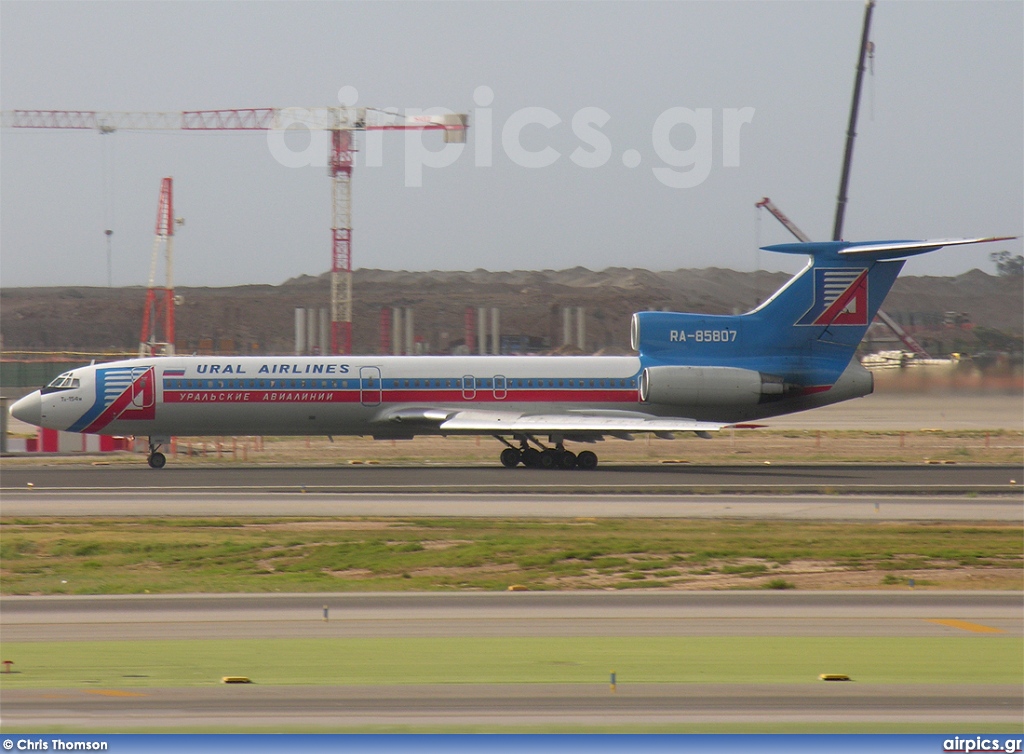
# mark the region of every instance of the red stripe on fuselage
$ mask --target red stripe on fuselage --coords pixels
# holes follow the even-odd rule
[[[465,394],[460,390],[364,390],[362,396],[358,390],[296,390],[292,389],[270,390],[163,390],[163,403],[203,404],[256,403],[358,403],[363,399],[372,399],[375,403],[379,396],[382,403],[501,403],[505,402],[526,403],[633,403],[640,401],[636,389],[618,390],[585,389],[577,390],[525,390],[513,389],[504,391],[504,397],[497,397],[492,390],[487,389]]]

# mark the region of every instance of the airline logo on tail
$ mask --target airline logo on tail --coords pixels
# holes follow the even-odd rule
[[[75,423],[68,430],[89,433],[98,432],[115,420],[152,420],[155,416],[155,376],[153,367],[119,368],[96,369],[97,391],[97,401],[92,408]]]
[[[815,267],[814,271],[814,304],[795,324],[813,326],[831,326],[835,325],[868,326],[868,268],[829,268]]]

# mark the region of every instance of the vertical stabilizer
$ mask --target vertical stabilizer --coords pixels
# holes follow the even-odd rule
[[[795,243],[764,247],[769,251],[808,255],[811,262],[764,303],[747,314],[733,316],[654,312],[635,314],[632,326],[633,345],[646,364],[737,367],[777,376],[805,390],[827,389],[839,379],[901,270],[906,257],[947,246],[1001,240],[1005,238],[982,238],[927,241],[842,242]]]

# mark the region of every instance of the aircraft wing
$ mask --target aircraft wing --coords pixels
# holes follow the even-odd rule
[[[637,412],[617,411],[569,411],[562,413],[524,413],[513,411],[476,410],[470,409],[404,408],[384,415],[382,420],[412,424],[430,424],[443,432],[470,432],[504,434],[547,434],[552,433],[620,436],[638,432],[667,433],[690,431],[700,433],[717,431],[729,425],[725,423],[699,421],[686,418],[665,418]]]

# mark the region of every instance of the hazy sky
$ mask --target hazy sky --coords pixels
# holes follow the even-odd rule
[[[422,168],[422,186],[414,186],[416,153],[399,133],[384,138],[381,166],[367,164],[361,150],[353,184],[353,266],[394,269],[532,269],[584,267],[791,269],[800,261],[756,251],[756,246],[791,241],[788,233],[753,204],[767,194],[814,239],[830,238],[864,4],[860,2],[12,2],[0,2],[0,102],[2,108],[158,111],[338,105],[340,91],[358,90],[358,105],[404,109],[442,107],[471,113],[468,143],[446,168]],[[317,275],[330,267],[330,182],[321,157],[304,167],[287,167],[276,157],[265,133],[5,131],[0,136],[0,281],[5,286],[107,284],[106,227],[113,229],[114,285],[147,283],[160,179],[174,176],[176,213],[187,220],[176,239],[175,282],[183,286],[276,283],[301,274]],[[866,79],[844,236],[850,240],[1023,234],[1024,221],[1024,2],[915,2],[880,0],[872,18],[873,74]],[[910,274],[958,274],[975,267],[991,272],[990,251],[1023,251],[1018,242],[945,250],[908,262]],[[291,152],[320,154],[308,135],[290,134],[284,145]],[[443,149],[437,133],[421,138],[429,150]]]

